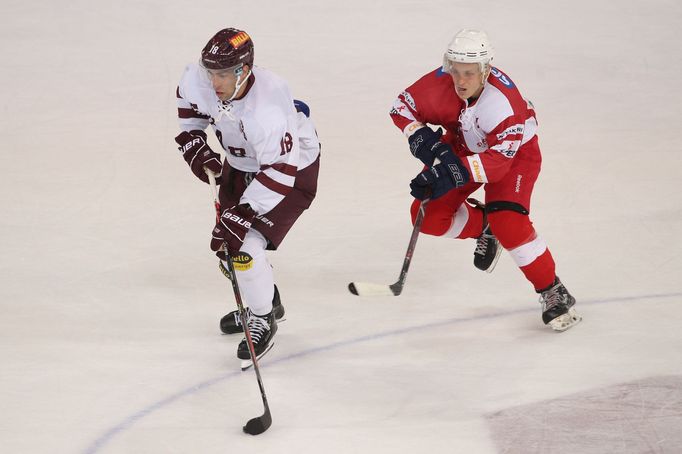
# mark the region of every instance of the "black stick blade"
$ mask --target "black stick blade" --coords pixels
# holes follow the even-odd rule
[[[390,285],[362,282],[352,282],[348,284],[348,291],[355,295],[363,297],[390,296],[395,296],[399,295],[402,289],[402,284],[398,283]]]
[[[259,417],[254,418],[248,421],[246,425],[243,427],[243,431],[248,434],[253,435],[258,435],[266,431],[270,427],[272,423],[272,419],[270,413],[266,411],[266,413]]]

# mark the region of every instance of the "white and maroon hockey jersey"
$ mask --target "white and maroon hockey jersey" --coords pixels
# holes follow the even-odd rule
[[[497,68],[493,68],[478,99],[470,104],[457,96],[451,76],[439,68],[425,75],[399,95],[392,108],[390,114],[395,124],[408,136],[422,123],[443,126],[447,132],[441,140],[453,146],[453,150],[461,157],[474,182],[485,183],[498,181],[508,172],[512,161],[521,147],[535,137],[537,128],[535,113],[531,104],[525,100],[509,77]]]
[[[240,203],[248,203],[260,216],[273,209],[293,187],[297,172],[312,164],[319,156],[319,142],[312,121],[303,114],[296,111],[287,83],[272,72],[258,67],[253,67],[253,80],[245,96],[226,105],[219,100],[205,71],[197,64],[190,64],[186,68],[177,90],[177,99],[180,128],[185,131],[203,130],[211,126],[226,153],[226,160],[231,167],[246,172],[253,172],[255,177],[240,199]]]

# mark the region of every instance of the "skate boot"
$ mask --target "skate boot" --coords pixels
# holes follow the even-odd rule
[[[242,333],[243,329],[239,313],[236,309],[223,317],[220,321],[220,328],[223,334],[229,334]],[[281,303],[279,292],[277,286],[274,286],[273,307],[273,311],[276,319],[279,320],[283,319],[286,311]],[[246,307],[246,318],[249,319],[251,315],[250,309]]]
[[[483,223],[484,227],[481,235],[476,240],[476,247],[474,253],[474,266],[479,269],[486,272],[491,273],[495,267],[496,264],[502,251],[502,247],[490,228],[490,226],[487,221],[487,216],[485,212],[485,205],[477,200],[470,197],[467,201],[476,207],[483,210]]]
[[[271,313],[261,316],[252,313],[248,321],[248,325],[255,352],[257,358],[259,358],[270,350],[274,344],[272,340],[277,330],[277,323],[273,311],[269,312]],[[237,354],[238,358],[242,360],[250,360],[251,358],[246,337],[239,343]]]
[[[539,300],[542,306],[542,318],[544,323],[556,331],[564,331],[581,321],[582,317],[574,310],[575,298],[569,294],[567,290],[558,277],[555,277],[554,283],[545,289],[538,291],[541,294]]]

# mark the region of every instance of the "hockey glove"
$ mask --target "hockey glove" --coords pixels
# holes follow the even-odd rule
[[[251,226],[256,213],[248,204],[241,204],[224,210],[212,233],[212,238],[210,246],[213,251],[218,251],[218,256],[222,258],[220,253],[226,245],[227,251],[231,256],[237,255],[243,244],[246,235]]]
[[[441,162],[425,170],[415,177],[410,183],[411,195],[419,200],[423,200],[428,197],[432,199],[437,199],[453,189],[464,186],[470,179],[469,172],[463,164],[458,156],[453,153],[451,147],[445,144],[439,143],[434,146],[434,154]]]
[[[218,178],[222,170],[222,165],[220,155],[212,151],[206,142],[206,135],[203,131],[195,130],[190,132],[184,131],[177,136],[174,140],[177,142],[185,160],[188,164],[195,175],[204,182],[208,184],[208,178],[204,168],[214,173]]]
[[[424,126],[414,132],[408,139],[410,150],[413,156],[421,160],[427,167],[432,167],[435,157],[435,156],[432,150],[436,144],[438,144],[443,133],[443,129],[439,128],[434,132],[429,126]]]

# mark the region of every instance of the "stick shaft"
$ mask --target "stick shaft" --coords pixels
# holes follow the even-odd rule
[[[226,243],[224,246],[226,256],[227,268],[230,275],[230,279],[236,303],[239,313],[251,359],[256,376],[264,407],[264,417],[269,421],[271,421],[270,411],[264,387],[261,376],[256,354],[251,335],[248,325],[247,314],[242,301],[241,294],[237,280],[232,257],[230,256]],[[221,211],[215,176],[212,172],[207,171],[211,193],[213,198],[216,215],[216,221],[220,220]]]

